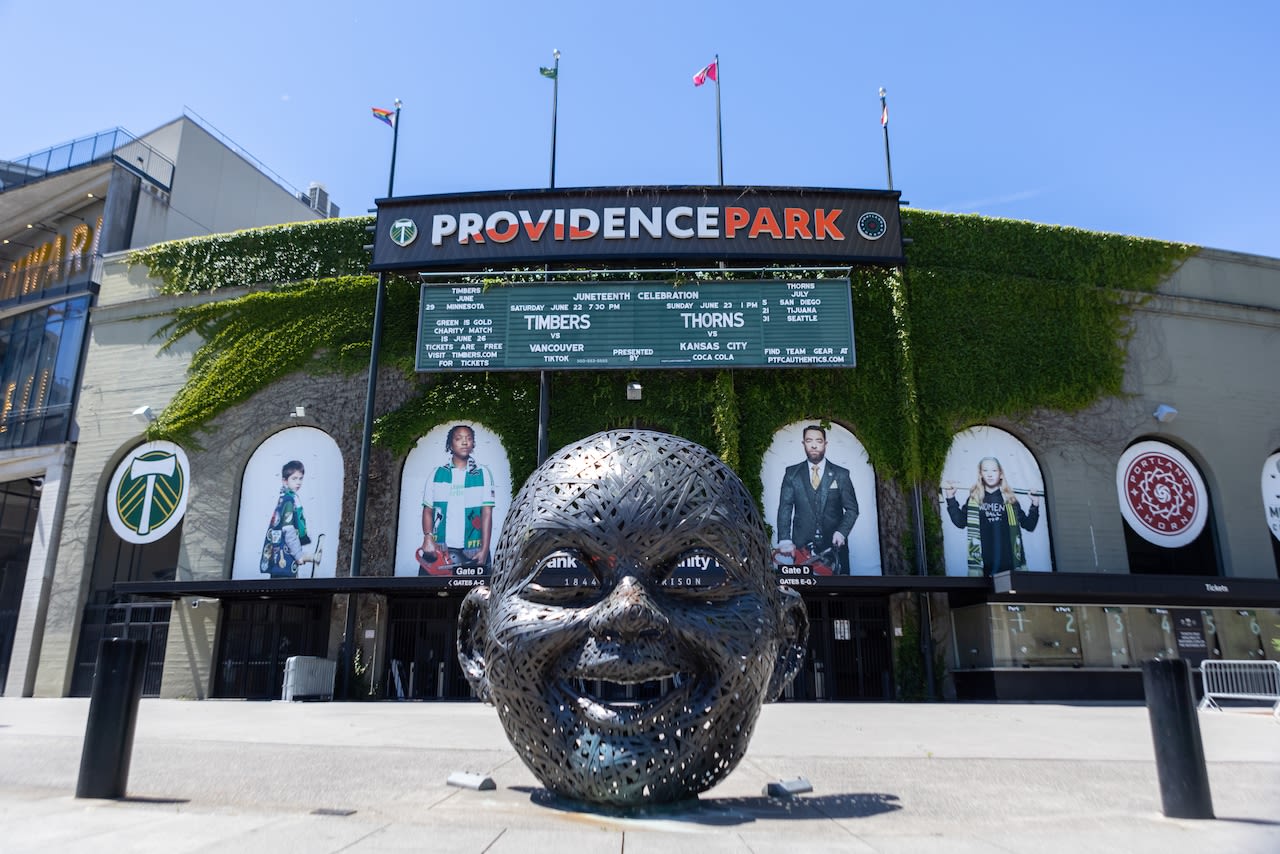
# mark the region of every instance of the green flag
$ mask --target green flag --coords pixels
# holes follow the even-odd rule
[[[539,72],[541,75],[549,79],[556,79],[558,75],[558,68],[539,67]]]

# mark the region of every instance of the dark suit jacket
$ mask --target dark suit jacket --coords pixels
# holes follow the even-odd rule
[[[776,531],[777,540],[790,540],[800,547],[812,542],[820,551],[829,546],[834,532],[839,531],[847,541],[859,511],[854,488],[851,481],[849,470],[827,460],[822,479],[817,490],[811,487],[809,462],[789,466],[786,470],[781,484]]]

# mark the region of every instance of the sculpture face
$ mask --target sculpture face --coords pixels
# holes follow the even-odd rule
[[[522,759],[550,790],[572,799],[620,805],[679,800],[711,787],[731,771],[745,752],[761,703],[777,695],[798,669],[807,637],[807,619],[798,595],[779,589],[769,565],[767,537],[755,505],[733,472],[702,447],[664,434],[632,431],[597,434],[556,454],[534,473],[515,500],[496,551],[491,589],[474,589],[464,604],[459,626],[460,660],[474,686],[497,706],[504,729]],[[628,688],[637,700],[612,700]]]

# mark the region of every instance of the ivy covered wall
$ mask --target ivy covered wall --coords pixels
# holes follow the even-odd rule
[[[937,482],[952,435],[962,427],[1041,409],[1076,411],[1121,389],[1128,310],[1197,248],[1025,222],[904,210],[908,265],[902,270],[854,270],[852,282],[857,368],[719,371],[568,371],[552,374],[550,440],[553,449],[599,429],[630,426],[652,427],[684,436],[716,450],[760,496],[760,462],[777,428],[804,418],[839,422],[854,432],[865,447],[884,489],[904,491],[914,482]],[[145,265],[167,294],[262,284],[249,294],[181,309],[167,331],[171,342],[193,333],[202,341],[187,384],[151,428],[150,435],[198,446],[201,432],[215,417],[287,375],[305,370],[361,374],[367,369],[376,279],[366,274],[369,216],[264,228],[162,244],[132,253],[131,263]],[[458,418],[480,421],[503,437],[517,485],[536,465],[537,373],[414,374],[418,283],[390,276],[381,360],[416,383],[418,396],[379,417],[374,442],[400,456],[433,425]],[[625,384],[632,379],[644,384],[643,402],[625,400]],[[361,413],[351,413],[351,430],[360,431]]]

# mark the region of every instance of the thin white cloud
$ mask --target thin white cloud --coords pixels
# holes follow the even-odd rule
[[[1036,188],[1002,195],[943,204],[938,206],[938,210],[952,212],[970,212],[993,208],[1024,201],[1040,196],[1045,192],[1045,188]]]

